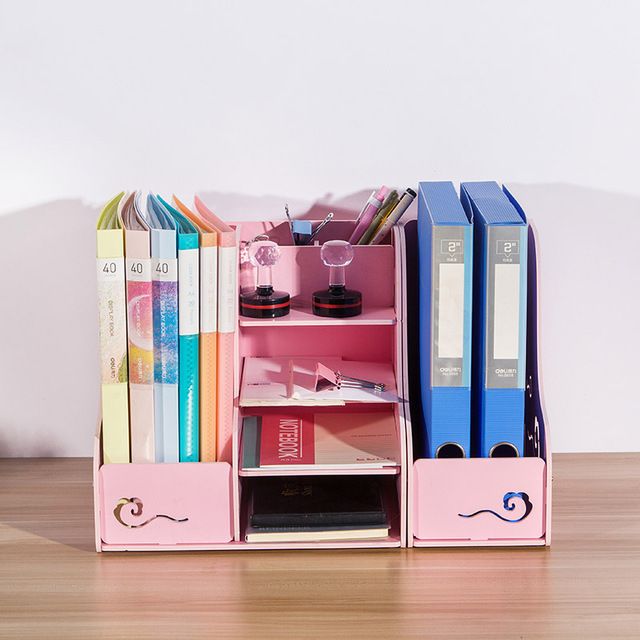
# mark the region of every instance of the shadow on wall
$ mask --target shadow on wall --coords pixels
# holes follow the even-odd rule
[[[541,357],[544,396],[554,451],[640,450],[640,431],[637,427],[640,410],[640,331],[640,277],[635,239],[640,235],[640,198],[566,185],[515,185],[510,185],[537,229],[540,255]],[[99,210],[78,200],[57,201],[0,216],[0,237],[3,242],[0,257],[0,359],[0,456],[91,456],[99,394],[95,256],[95,223]],[[283,219],[284,196],[255,197],[204,191],[201,196],[220,216],[228,220]],[[293,216],[319,219],[332,209],[338,217],[353,218],[371,192],[370,188],[339,199],[324,195],[313,203],[288,199]]]
[[[355,218],[374,189],[363,190],[337,198],[328,193],[312,202],[281,196],[249,196],[233,193],[211,192],[200,192],[199,195],[213,211],[228,220],[239,221],[245,220],[252,221],[285,219],[284,207],[287,203],[292,217],[301,219],[318,220],[323,219],[329,211],[333,211],[337,220],[347,220]]]
[[[637,240],[640,235],[640,198],[565,184],[509,184],[537,231],[539,259],[540,349],[541,376],[553,451],[640,451],[640,367],[640,273]]]
[[[98,210],[77,200],[60,200],[0,216],[0,238],[4,239],[0,259],[0,297],[3,311],[0,315],[0,352],[2,359],[0,371],[0,456],[89,456],[98,406],[98,377],[95,251],[95,223]]]

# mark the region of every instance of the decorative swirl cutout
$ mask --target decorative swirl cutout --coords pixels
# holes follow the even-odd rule
[[[162,514],[157,514],[143,522],[136,524],[130,524],[124,521],[121,516],[122,509],[130,505],[130,515],[134,517],[138,517],[142,515],[143,505],[142,501],[136,497],[131,498],[121,498],[117,504],[113,511],[116,520],[122,525],[129,528],[139,528],[148,524],[158,518],[165,518],[174,522],[179,523],[188,521],[188,518],[184,518],[178,519],[168,515]]]
[[[522,501],[525,507],[525,511],[523,515],[518,518],[512,519],[507,518],[492,510],[488,509],[482,509],[470,514],[465,514],[459,513],[459,517],[470,518],[483,513],[489,513],[503,521],[511,523],[519,522],[523,520],[531,513],[533,506],[527,493],[521,492],[508,492],[503,497],[503,508],[507,511],[513,511],[516,506],[515,499],[518,498]]]

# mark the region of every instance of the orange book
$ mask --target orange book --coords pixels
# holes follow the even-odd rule
[[[200,442],[200,462],[213,462],[217,460],[217,438],[218,360],[217,356],[218,330],[218,232],[211,224],[191,210],[174,195],[173,199],[177,209],[197,226],[200,236]]]
[[[238,243],[235,229],[213,214],[201,199],[197,196],[193,199],[197,213],[218,232],[219,245],[218,252],[218,339],[217,347],[218,367],[217,459],[221,461],[232,462],[232,444],[234,399],[239,373],[235,365],[235,335],[237,322],[238,294]]]

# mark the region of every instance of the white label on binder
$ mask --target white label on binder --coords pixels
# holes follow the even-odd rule
[[[199,291],[199,262],[198,249],[186,249],[178,251],[178,276],[179,286],[178,290],[179,300],[179,335],[191,335],[199,333],[199,311],[198,307]]]
[[[464,345],[464,264],[460,263],[440,264],[438,289],[439,293],[437,327],[438,325],[438,358],[462,358]]]
[[[121,257],[115,257],[111,258],[97,258],[97,273],[99,282],[115,282],[120,283],[124,282],[124,259]]]
[[[494,312],[493,341],[493,359],[518,359],[519,355],[520,299],[520,264],[495,264]]]
[[[178,279],[178,274],[177,259],[173,258],[152,258],[152,279],[165,282],[176,282]]]
[[[224,333],[232,333],[235,331],[236,319],[236,308],[237,304],[236,293],[237,247],[219,247],[219,280],[220,286],[219,290],[218,311],[218,331]]]
[[[151,282],[151,259],[138,259],[126,258],[126,277],[127,281],[138,282]]]
[[[218,270],[218,256],[217,247],[202,247],[200,250],[200,258],[201,298],[200,303],[201,333],[211,333],[217,331],[217,298],[218,280],[217,276]]]
[[[97,258],[99,324],[100,332],[101,376],[102,384],[106,384],[127,382],[127,345],[124,258]]]

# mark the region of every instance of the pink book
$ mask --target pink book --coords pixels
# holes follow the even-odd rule
[[[153,344],[152,292],[150,241],[149,227],[141,212],[142,200],[140,192],[123,199],[124,204],[119,212],[125,239],[125,259],[129,378],[131,463],[155,463],[154,411]]]
[[[332,413],[302,413],[270,414],[246,417],[243,423],[243,444],[242,461],[243,469],[249,470],[261,468],[282,469],[294,467],[299,471],[307,468],[311,471],[319,467],[330,469],[368,468],[372,469],[399,466],[400,455],[397,430],[393,412],[376,412]]]

